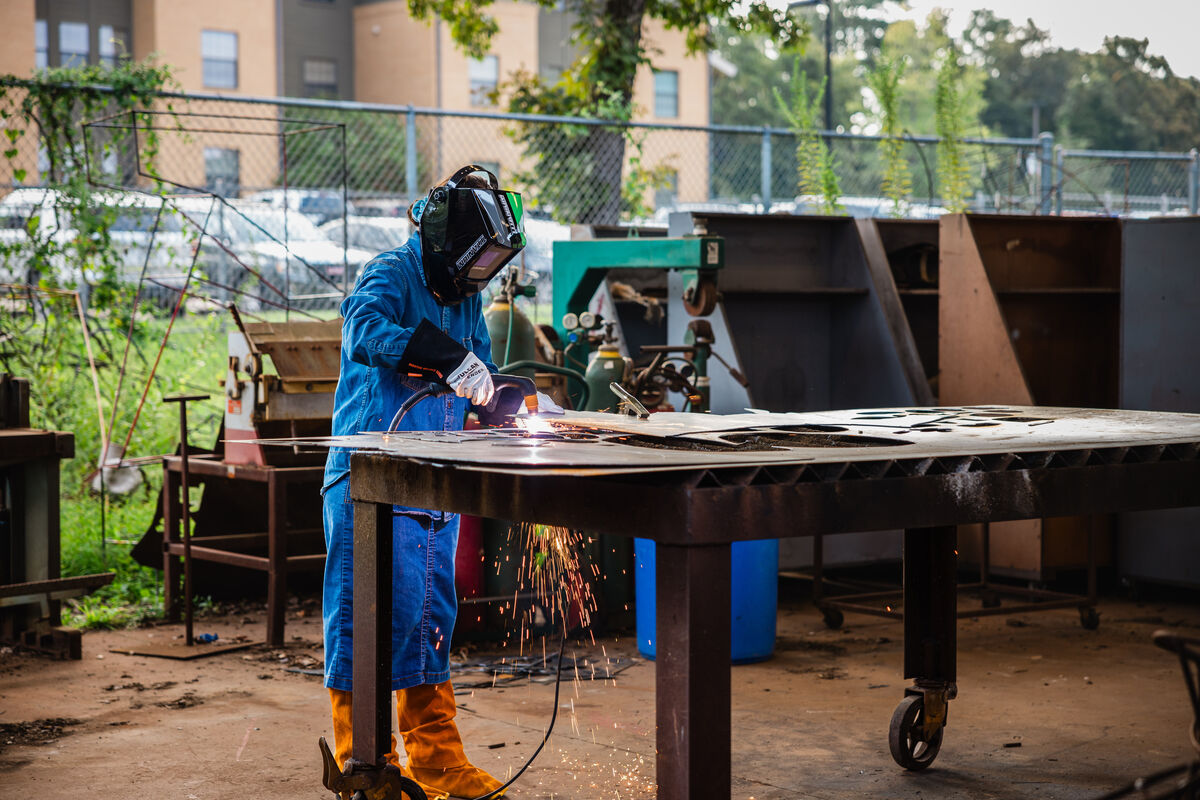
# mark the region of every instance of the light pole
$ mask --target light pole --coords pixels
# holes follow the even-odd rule
[[[833,88],[831,57],[833,0],[795,0],[788,4],[787,10],[825,4],[826,9],[824,25],[825,69],[824,117],[825,129],[831,132],[834,128],[833,121],[833,106],[832,102]]]

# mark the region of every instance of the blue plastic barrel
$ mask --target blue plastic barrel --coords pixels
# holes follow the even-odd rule
[[[731,547],[731,657],[734,664],[749,663],[766,660],[772,655],[776,636],[778,561],[779,556],[778,539],[734,542]],[[645,657],[653,660],[656,656],[656,548],[653,540],[635,539],[635,579],[638,650]]]

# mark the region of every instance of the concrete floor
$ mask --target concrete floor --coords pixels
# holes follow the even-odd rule
[[[1200,636],[1200,606],[1103,600],[1100,630],[1084,631],[1074,610],[963,620],[959,629],[959,698],[951,704],[944,745],[935,766],[922,773],[906,773],[892,763],[885,740],[890,716],[902,693],[900,624],[851,614],[841,631],[828,631],[810,604],[786,605],[780,609],[776,654],[769,662],[733,668],[733,798],[921,798],[1091,798],[1123,785],[1135,776],[1188,760],[1191,710],[1176,659],[1151,645],[1150,634],[1159,627]],[[281,651],[261,647],[188,662],[115,655],[110,646],[174,642],[178,626],[86,634],[83,661],[61,662],[13,652],[0,653],[0,726],[57,716],[79,720],[46,744],[25,743],[18,734],[0,735],[0,796],[52,798],[143,796],[202,800],[237,797],[289,800],[330,797],[321,787],[316,739],[330,732],[327,698],[318,678],[285,671],[321,658],[319,620],[310,614],[289,619],[289,646]],[[550,745],[509,796],[516,798],[650,798],[654,796],[654,663],[642,661],[614,679],[564,683],[558,724]],[[518,768],[540,739],[551,710],[553,686],[526,683],[463,693],[459,721],[473,761],[500,776]],[[201,619],[197,631],[262,639],[262,611]],[[573,649],[603,657],[635,654],[627,636]]]

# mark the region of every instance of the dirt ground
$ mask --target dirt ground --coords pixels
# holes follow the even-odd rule
[[[733,668],[733,797],[772,800],[783,798],[1094,798],[1136,777],[1193,757],[1187,734],[1192,715],[1177,659],[1152,645],[1149,636],[1160,627],[1200,636],[1200,606],[1105,600],[1099,630],[1084,631],[1074,610],[961,620],[959,628],[959,697],[951,705],[943,750],[932,768],[907,774],[892,763],[886,741],[889,719],[902,694],[900,624],[851,614],[840,631],[825,630],[818,612],[807,604],[781,606],[775,656],[764,663]],[[0,656],[0,798],[158,797],[203,800],[243,797],[261,800],[324,799],[316,738],[331,735],[327,697],[318,677],[296,671],[320,666],[320,618],[298,605],[288,620],[286,649],[254,648],[182,662],[113,653],[112,648],[176,643],[180,625],[85,634],[83,661],[59,661],[5,649]],[[650,798],[654,796],[654,663],[641,660],[613,678],[564,682],[557,727],[547,749],[510,793],[513,798]],[[472,760],[501,777],[518,768],[537,745],[551,713],[553,685],[522,681],[502,686],[461,690],[459,720]],[[263,640],[266,616],[261,609],[199,619],[196,632],[218,634],[220,642]],[[604,660],[637,656],[633,639],[612,637],[567,650]],[[456,682],[479,681],[479,675],[462,675]]]

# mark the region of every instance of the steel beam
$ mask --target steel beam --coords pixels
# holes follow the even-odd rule
[[[393,534],[393,513],[390,505],[356,501],[354,505],[353,587],[352,745],[352,758],[369,765],[381,765],[391,746],[391,657]]]
[[[731,645],[730,548],[728,544],[701,547],[657,546],[657,657],[656,676],[658,797],[664,800],[697,800],[701,798],[728,798],[731,775]]]

